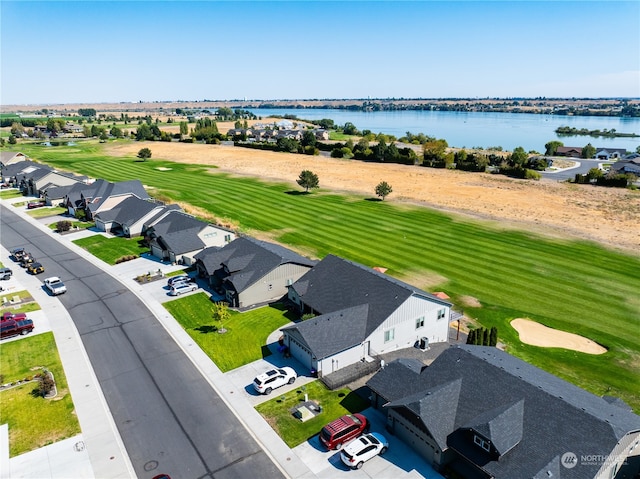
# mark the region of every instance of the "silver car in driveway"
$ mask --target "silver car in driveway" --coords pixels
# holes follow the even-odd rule
[[[200,287],[196,283],[188,282],[180,282],[173,285],[168,293],[173,296],[177,296],[189,292],[195,291]]]

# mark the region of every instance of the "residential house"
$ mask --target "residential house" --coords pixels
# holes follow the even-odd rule
[[[19,152],[2,151],[0,154],[0,166],[4,167],[5,166],[11,165],[19,162],[26,161],[30,158],[23,153]]]
[[[1,176],[2,182],[11,184],[17,187],[22,179],[27,175],[36,170],[47,166],[28,160],[23,160],[21,161],[0,165]]]
[[[207,248],[195,255],[197,269],[201,276],[208,277],[211,285],[222,291],[227,301],[234,307],[245,308],[274,301],[287,295],[287,288],[312,268],[317,263],[282,246],[248,237],[241,237],[221,248]]]
[[[183,212],[173,210],[164,215],[161,219],[144,225],[142,233],[149,242],[152,255],[164,261],[189,265],[193,263],[195,254],[207,247],[212,246],[221,247],[235,239],[235,233],[228,229],[201,221]]]
[[[313,131],[317,140],[321,141],[324,140],[329,140],[329,132],[323,129],[315,129]]]
[[[44,188],[41,193],[42,198],[43,198],[48,206],[57,206],[59,205],[64,206],[66,198],[70,191],[74,187],[75,183],[71,185],[59,186],[54,185]]]
[[[401,359],[387,364],[366,383],[371,391],[372,405],[386,414],[386,429],[409,445],[437,470],[453,472],[454,476],[468,479],[557,478],[615,478],[629,456],[640,456],[640,418],[623,402],[616,398],[596,396],[498,349],[491,347],[465,345],[447,348],[428,368],[417,360]]]
[[[636,153],[632,153],[617,161],[611,165],[611,170],[617,173],[623,174],[630,173],[640,177],[640,154]]]
[[[578,158],[582,157],[582,147],[569,147],[559,146],[556,151],[556,156],[560,156]]]
[[[15,183],[16,187],[22,191],[24,195],[33,196],[39,196],[39,195],[36,185],[41,179],[47,176],[54,171],[50,166],[38,164],[37,166],[26,169],[15,175],[16,182]]]
[[[379,354],[413,346],[417,343],[427,344],[448,341],[451,303],[373,269],[329,254],[289,288],[288,299],[294,303],[302,314],[311,313],[317,316],[283,328],[284,340],[292,355],[309,368],[315,370],[321,376],[362,360],[367,361]]]
[[[134,180],[112,183],[102,179],[99,179],[90,184],[78,184],[69,191],[65,204],[70,214],[75,215],[76,211],[80,210],[84,212],[88,220],[93,220],[96,213],[108,210],[114,207],[119,203],[129,197],[135,196],[141,199],[148,199],[149,197],[140,180]]]
[[[622,148],[623,149],[615,148],[600,148],[596,150],[595,159],[608,161],[609,160],[623,158],[626,154],[626,149]]]
[[[145,224],[152,225],[171,211],[182,211],[178,205],[172,205],[168,206],[148,200],[141,199],[136,196],[130,196],[125,199],[109,210],[104,210],[97,213],[94,217],[97,229],[126,237],[134,237],[142,235],[142,231]]]
[[[50,170],[45,174],[38,175],[29,179],[29,189],[35,192],[36,196],[44,197],[44,192],[48,189],[52,187],[71,186],[80,183],[86,184],[88,177],[76,175],[72,173],[63,172],[55,170]]]

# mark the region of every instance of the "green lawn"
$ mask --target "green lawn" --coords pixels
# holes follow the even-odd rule
[[[42,207],[44,208],[39,208],[28,211],[28,214],[34,218],[41,218],[58,215],[62,214],[67,213],[68,209],[61,207]]]
[[[66,379],[52,333],[48,333],[30,336],[2,345],[2,360],[0,368],[3,383],[9,383],[32,377],[44,368],[52,372],[55,378],[58,395],[55,399],[45,399],[31,393],[37,387],[37,383],[31,382],[0,392],[0,424],[9,424],[9,448],[11,457],[66,439],[80,433],[80,428]]]
[[[187,332],[224,373],[264,357],[270,354],[266,344],[267,337],[275,330],[289,323],[285,310],[267,306],[244,313],[230,311],[231,316],[228,322],[223,325],[227,332],[221,334],[216,331],[222,326],[212,318],[212,303],[206,293],[198,293],[165,303],[165,307],[183,327]]]
[[[256,231],[296,250],[317,258],[332,253],[369,266],[385,266],[388,274],[430,291],[445,290],[460,307],[464,296],[479,299],[483,308],[465,308],[465,313],[474,317],[485,327],[498,326],[501,341],[507,344],[509,352],[595,393],[618,395],[640,412],[640,334],[640,274],[640,258],[615,252],[592,242],[559,240],[441,213],[430,209],[395,203],[366,201],[365,197],[336,194],[321,190],[308,195],[290,194],[300,189],[291,184],[265,183],[253,179],[232,177],[208,167],[170,163],[157,158],[147,162],[138,162],[132,157],[111,158],[103,153],[99,144],[87,142],[75,147],[46,148],[28,145],[21,149],[25,153],[62,169],[114,181],[137,178],[172,200],[185,202],[219,217],[234,220],[247,232]],[[526,346],[519,341],[508,322],[517,317],[526,317],[552,327],[583,335],[608,348],[610,352],[599,356]],[[153,148],[153,143],[145,142],[143,146]],[[158,167],[172,168],[162,172]]]
[[[90,221],[74,221],[68,220],[71,221],[72,226],[72,230],[74,228],[83,229],[87,229],[95,226],[95,223]],[[55,231],[57,230],[57,221],[48,225],[48,228]]]
[[[16,189],[7,189],[9,190],[4,190],[0,191],[0,198],[5,199],[13,198],[17,197],[21,197],[23,196],[22,192]]]
[[[278,395],[277,390],[272,393],[274,398],[255,407],[256,409],[286,443],[292,449],[320,432],[323,426],[345,414],[361,412],[369,406],[369,402],[347,388],[332,391],[327,389],[320,381],[316,380],[283,395]],[[322,408],[322,412],[313,418],[303,423],[292,415],[290,410],[301,402],[304,402],[305,392],[310,400],[317,401]]]
[[[329,138],[330,140],[341,141],[346,141],[350,139],[352,139],[356,144],[360,137],[352,135],[348,135],[343,133],[340,131],[331,130],[330,132],[329,130]]]
[[[38,303],[34,301],[32,297],[30,292],[26,290],[17,291],[5,292],[0,293],[0,297],[4,304],[4,299],[11,300],[15,296],[19,296],[23,300],[27,299],[27,302],[19,304],[17,308],[13,306],[5,307],[0,307],[0,314],[8,311],[14,313],[28,313],[34,311],[40,310],[41,308]],[[15,268],[14,273],[15,275]]]
[[[77,245],[85,249],[98,258],[109,264],[114,265],[117,259],[127,255],[134,255],[138,256],[143,253],[148,252],[149,248],[141,244],[141,240],[134,238],[113,237],[107,238],[100,234],[72,241]]]

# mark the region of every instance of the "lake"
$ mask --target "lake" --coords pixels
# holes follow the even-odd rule
[[[317,120],[325,118],[332,119],[339,126],[351,121],[359,130],[368,129],[375,133],[381,132],[400,137],[405,135],[408,131],[415,134],[421,133],[438,138],[444,138],[451,147],[485,147],[500,146],[507,150],[512,150],[520,145],[527,151],[533,150],[544,152],[546,143],[553,140],[563,141],[564,145],[582,147],[589,143],[596,147],[625,148],[629,151],[634,151],[640,144],[640,137],[630,138],[597,138],[585,136],[558,136],[554,130],[562,125],[580,129],[597,130],[614,129],[618,132],[640,134],[640,118],[550,115],[517,113],[456,112],[446,111],[415,111],[411,110],[366,112],[331,109],[294,109],[284,108],[268,109],[248,109],[259,117],[293,115],[300,119]]]

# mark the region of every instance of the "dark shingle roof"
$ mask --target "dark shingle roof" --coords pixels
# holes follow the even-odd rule
[[[208,224],[182,212],[172,210],[169,214],[153,226],[153,230],[155,239],[163,248],[176,254],[181,254],[204,248],[206,244],[196,235],[205,228]]]
[[[447,427],[438,411],[425,410],[426,416],[420,416],[424,426],[434,430],[449,429],[447,444],[458,451],[466,447],[459,432],[472,426],[483,429],[503,451],[516,442],[519,432],[509,430],[519,419],[522,408],[522,437],[518,444],[496,460],[486,458],[478,447],[469,447],[464,451],[465,457],[485,458],[481,467],[497,478],[538,477],[541,471],[554,470],[555,459],[570,451],[577,455],[608,454],[622,437],[631,431],[640,430],[640,417],[523,361],[495,348],[478,346],[460,346],[447,349],[428,367],[418,374],[406,368],[401,378],[400,365],[391,368],[392,363],[378,373],[366,383],[370,388],[392,402],[386,407],[403,407],[402,402],[406,396],[413,395],[416,399],[439,385],[462,380],[458,401],[448,400],[447,407],[455,411],[455,426]],[[573,469],[564,469],[562,477],[594,477],[600,466],[582,465]]]
[[[45,193],[47,197],[52,198],[64,198],[68,193],[74,185],[66,185],[64,186],[54,186],[46,188]]]
[[[96,217],[104,221],[113,221],[121,225],[129,225],[139,220],[153,210],[158,207],[158,205],[134,196],[131,196],[122,201],[112,209],[98,213]]]
[[[222,248],[208,248],[195,255],[195,259],[201,261],[208,274],[212,274],[222,266],[226,267],[229,274],[226,279],[232,284],[236,292],[241,292],[281,265],[288,264],[296,264],[311,267],[317,263],[282,246],[248,237],[240,237]]]
[[[150,198],[139,179],[113,183],[99,180],[100,182],[91,194],[82,192],[85,198],[92,198],[87,204],[87,208],[93,212],[97,210],[103,202],[112,197],[128,194],[132,194],[141,199],[146,199]],[[97,180],[94,184],[99,182]]]
[[[369,335],[401,305],[408,298],[413,295],[419,295],[437,303],[450,306],[451,304],[413,286],[354,262],[332,255],[328,255],[292,285],[292,289],[299,295],[304,303],[321,314],[330,313],[363,304],[369,304],[367,324],[365,334]]]
[[[320,360],[350,348],[361,343],[366,338],[365,334],[369,307],[365,304],[311,318],[282,328],[310,349],[315,357]]]

